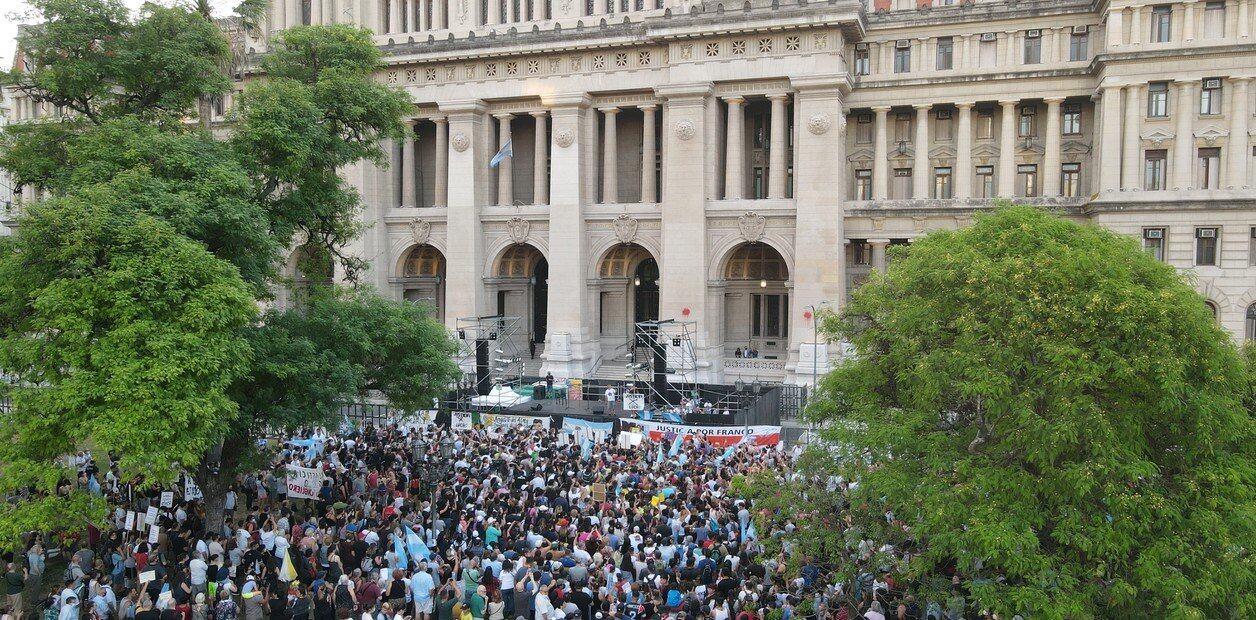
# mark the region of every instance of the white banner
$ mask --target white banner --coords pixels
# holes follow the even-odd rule
[[[184,501],[191,501],[203,499],[203,494],[193,479],[189,476],[184,476]]]
[[[641,411],[645,410],[646,401],[645,400],[645,394],[641,393],[627,393],[623,395],[623,408],[627,411]]]
[[[552,419],[548,416],[534,416],[502,414],[461,412],[451,412],[451,428],[455,430],[470,430],[475,425],[480,424],[488,428],[507,429],[530,429],[539,426],[544,429],[550,429]]]
[[[310,468],[287,465],[287,489],[289,498],[317,499],[319,491],[322,487],[326,476],[320,468]]]
[[[705,426],[689,425],[625,418],[621,418],[621,428],[630,429],[635,426],[641,428],[651,441],[669,441],[678,434],[692,440],[701,440],[718,447],[726,447],[740,443],[746,443],[765,446],[775,446],[780,440],[781,427],[761,425],[757,426]]]

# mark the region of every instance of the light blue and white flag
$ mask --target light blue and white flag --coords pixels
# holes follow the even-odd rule
[[[427,545],[421,538],[412,528],[407,526],[405,529],[407,550],[410,556],[416,558],[421,558],[426,561],[431,559],[431,553]]]
[[[397,559],[396,562],[397,568],[405,571],[408,567],[408,559],[405,547],[400,536],[394,535],[394,553]]]
[[[508,140],[493,157],[490,162],[490,167],[495,168],[507,157],[513,157],[513,153],[512,140]]]
[[[674,457],[679,454],[683,444],[683,434],[677,433],[668,454],[669,457]]]

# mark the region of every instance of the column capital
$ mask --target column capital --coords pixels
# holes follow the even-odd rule
[[[977,102],[969,101],[964,102],[957,102],[953,104],[957,109],[964,110],[968,110],[974,108]]]
[[[538,118],[543,118],[549,116],[549,111],[545,109],[535,110],[529,112],[529,115]]]
[[[867,239],[866,242],[871,245],[875,246],[880,245],[890,245],[891,240],[887,238],[877,238],[875,239]]]
[[[508,121],[514,118],[516,114],[510,113],[497,113],[492,115],[496,118],[502,121]]]
[[[1045,97],[1044,100],[1048,105],[1058,105],[1064,102],[1066,98],[1061,96]]]
[[[611,106],[607,107],[601,107],[597,108],[598,111],[608,115],[612,115],[617,114],[620,110],[620,108],[616,106]]]
[[[1242,83],[1248,82],[1254,79],[1254,76],[1245,75],[1241,76],[1232,76],[1227,79],[1237,84]],[[1198,80],[1193,81],[1198,83]]]
[[[1003,108],[1013,107],[1019,104],[1021,102],[1018,100],[999,100],[998,102],[1000,106],[1005,107]]]
[[[874,112],[882,115],[886,114],[891,110],[891,106],[883,105],[878,106],[872,106],[871,108]]]
[[[658,109],[658,104],[652,103],[644,104],[637,106],[637,108],[643,111],[652,111]]]
[[[709,82],[698,82],[700,83],[680,84],[674,84],[657,87],[653,90],[657,96],[668,99],[700,99],[712,95],[714,88],[713,83]]]
[[[933,108],[933,103],[918,103],[911,106],[917,110],[922,110],[927,111]]]
[[[422,119],[416,118],[407,118],[403,119],[403,123],[410,128],[414,128],[418,123]]]
[[[787,101],[790,97],[788,93],[774,93],[766,95],[766,99],[773,101]]]
[[[582,93],[553,93],[541,95],[541,100],[543,105],[548,108],[571,107],[587,107],[591,105],[591,99],[588,94]]]
[[[448,120],[447,117],[442,115],[442,116],[431,117],[430,120],[435,123],[439,125],[440,124],[447,124]]]
[[[475,114],[487,112],[488,105],[481,99],[467,99],[463,100],[456,100],[438,104],[438,109],[451,115],[456,114]]]
[[[745,102],[745,98],[740,95],[730,95],[721,97],[725,102],[731,105],[735,104],[739,105]]]

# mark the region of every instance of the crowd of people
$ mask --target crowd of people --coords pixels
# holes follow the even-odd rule
[[[44,575],[49,543],[42,534],[31,534],[24,552],[9,555],[7,617],[18,620],[42,614],[44,620],[345,620],[550,620],[675,619],[746,620],[926,618],[928,611],[878,582],[855,608],[835,603],[838,585],[826,578],[823,559],[792,558],[790,544],[768,554],[753,524],[753,508],[729,488],[734,477],[765,469],[788,473],[798,452],[777,447],[739,446],[731,451],[688,439],[668,446],[628,445],[612,436],[602,442],[574,441],[557,429],[474,429],[461,432],[429,425],[392,425],[282,445],[271,468],[236,479],[227,495],[222,526],[208,524],[203,501],[161,498],[161,490],[137,492],[117,477],[115,465],[80,456],[78,485],[106,496],[115,508],[110,523],[85,536],[57,541],[69,564],[57,574]],[[314,500],[290,497],[284,475],[289,465],[320,469],[325,479]],[[31,583],[53,583],[52,594],[38,606]],[[136,523],[155,507],[157,537]],[[804,569],[791,578],[790,562]]]

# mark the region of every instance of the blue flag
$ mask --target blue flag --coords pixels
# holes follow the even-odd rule
[[[679,453],[683,444],[683,434],[677,433],[672,445],[667,456],[672,457],[677,456]]]
[[[513,153],[512,140],[508,140],[493,157],[490,162],[490,167],[495,168],[507,157],[513,157]]]
[[[581,460],[588,460],[592,454],[592,440],[588,437],[583,437],[581,444]]]
[[[662,445],[658,443],[657,455],[655,463],[660,465],[664,460],[664,453]]]
[[[721,463],[726,459],[732,456],[736,449],[736,445],[728,447],[720,456],[715,459],[717,464]]]
[[[406,543],[408,552],[411,557],[418,558],[425,560],[430,560],[431,556],[431,552],[425,543],[412,528],[406,526]]]
[[[408,560],[406,550],[403,544],[401,537],[394,535],[394,552],[397,557],[397,567],[402,570],[408,569]]]

